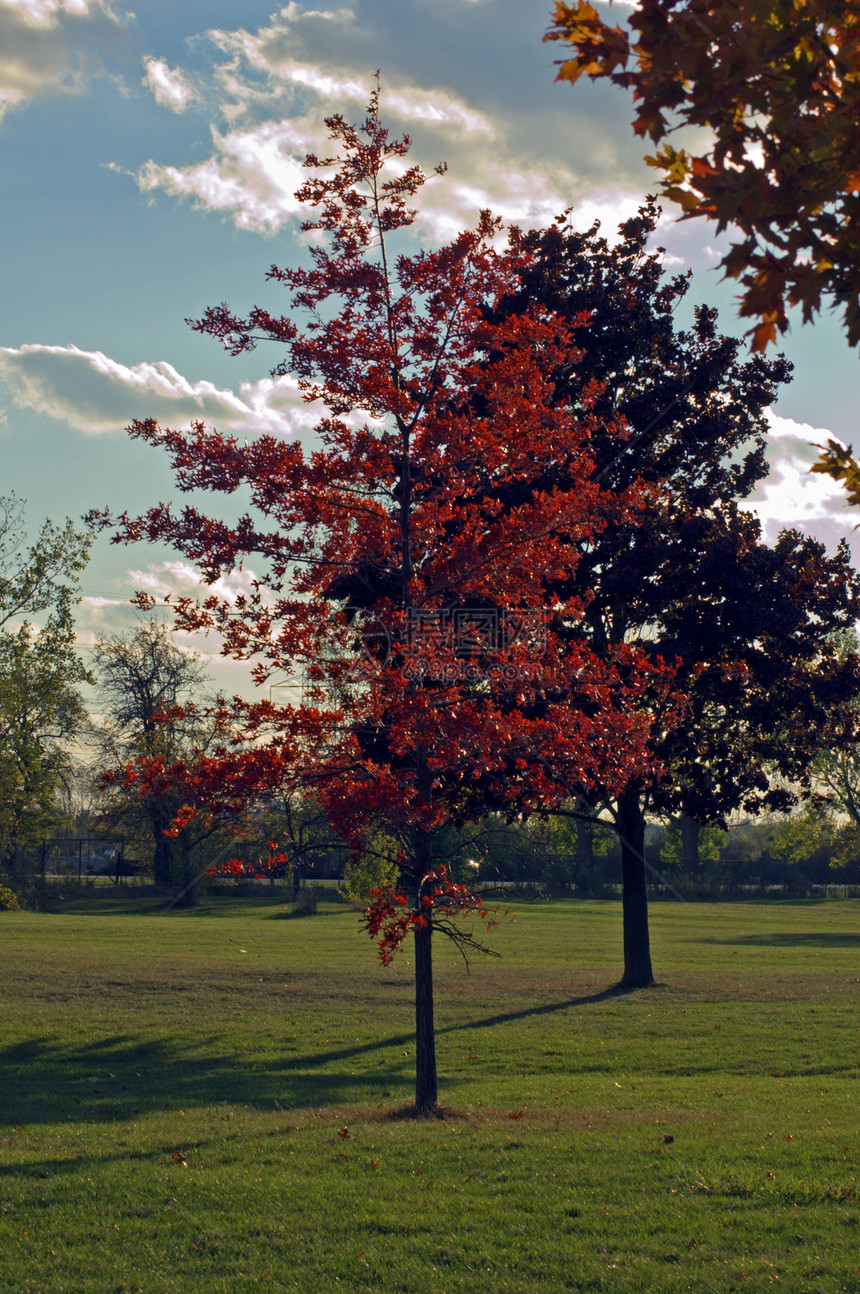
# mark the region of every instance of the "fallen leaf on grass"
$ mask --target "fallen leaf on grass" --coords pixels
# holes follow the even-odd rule
[[[187,1162],[183,1153],[179,1151],[174,1151],[171,1157],[174,1162],[180,1164],[182,1166],[187,1168]]]

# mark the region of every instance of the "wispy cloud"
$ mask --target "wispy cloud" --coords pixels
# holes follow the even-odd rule
[[[292,2],[257,31],[216,29],[207,34],[215,53],[210,81],[218,101],[213,106],[228,128],[211,125],[212,151],[205,160],[186,163],[151,159],[136,172],[140,189],[192,200],[199,208],[228,215],[239,228],[271,235],[299,216],[294,193],[306,177],[301,165],[307,153],[330,152],[324,119],[339,112],[349,120],[360,119],[372,87],[372,76],[353,39],[359,30],[362,51],[370,35],[366,22],[359,29],[352,9],[306,10]],[[473,223],[480,209],[490,208],[508,220],[526,224],[544,224],[569,206],[582,207],[581,225],[600,209],[612,226],[634,209],[636,200],[625,181],[611,137],[594,128],[589,160],[601,172],[599,181],[578,171],[551,140],[556,136],[537,122],[526,148],[520,111],[491,111],[440,84],[402,76],[393,69],[383,69],[383,113],[393,132],[408,132],[414,139],[413,157],[429,169],[446,160],[449,173],[426,190],[421,203],[423,230],[443,239]]]
[[[171,69],[164,61],[151,58],[144,61],[145,73],[142,83],[151,90],[157,103],[176,112],[183,112],[195,94],[180,69]]]
[[[116,596],[84,595],[76,609],[76,642],[85,651],[92,648],[100,639],[134,630],[140,624],[142,613],[131,597],[138,591],[153,592],[157,604],[146,614],[172,626],[172,614],[163,599],[167,594],[196,595],[205,596],[208,586],[202,585],[191,570],[175,572],[168,568],[171,564],[165,563],[127,571],[124,577],[115,581],[117,588]],[[198,655],[211,673],[213,690],[221,690],[228,695],[243,694],[250,698],[259,694],[253,685],[248,662],[234,660],[221,654],[221,638],[217,633],[192,632],[174,632],[173,641],[178,649]]]
[[[301,209],[293,195],[306,177],[299,159],[306,152],[299,124],[293,121],[268,122],[248,131],[234,131],[222,136],[213,126],[214,153],[202,163],[187,167],[167,166],[148,161],[136,176],[141,191],[150,192],[160,189],[174,196],[189,197],[202,209],[232,212],[237,227],[261,233],[273,233]]]
[[[121,430],[135,418],[153,417],[164,425],[183,426],[196,419],[218,426],[221,430],[247,435],[266,433],[287,437],[313,425],[317,419],[312,409],[302,402],[295,382],[292,378],[264,379],[254,383],[241,383],[238,394],[205,380],[191,382],[166,361],[146,362],[127,367],[99,351],[83,351],[76,347],[29,344],[16,349],[0,347],[0,375],[15,403],[62,421],[86,434],[97,435]]]

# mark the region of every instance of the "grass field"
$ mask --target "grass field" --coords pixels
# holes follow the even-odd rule
[[[620,904],[593,902],[521,904],[491,937],[503,959],[481,959],[467,976],[453,949],[438,947],[437,1016],[442,1120],[420,1123],[406,1116],[413,1080],[410,959],[381,969],[353,911],[327,899],[316,917],[290,920],[276,902],[214,898],[192,913],[163,913],[149,897],[98,897],[57,915],[0,912],[0,1289],[45,1294],[240,1294],[281,1290],[434,1293],[596,1289],[634,1294],[686,1291],[860,1291],[860,1113],[860,902],[658,905],[651,914],[655,966],[662,986],[620,996],[607,991],[619,974]]]

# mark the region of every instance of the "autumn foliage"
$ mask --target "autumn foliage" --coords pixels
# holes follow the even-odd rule
[[[116,541],[166,541],[195,562],[208,584],[244,563],[263,567],[250,592],[231,603],[215,594],[173,604],[181,627],[219,632],[225,653],[254,662],[257,683],[290,677],[303,687],[300,703],[234,702],[234,746],[204,771],[213,796],[231,793],[256,761],[264,785],[311,789],[357,854],[365,831],[379,821],[400,844],[400,881],[375,897],[366,922],[386,961],[410,932],[415,934],[419,1109],[436,1105],[429,936],[434,929],[468,944],[473,938],[457,919],[472,912],[489,921],[482,903],[454,875],[455,860],[435,856],[440,831],[497,810],[512,817],[538,810],[596,784],[620,790],[634,765],[645,773],[653,699],[668,689],[667,669],[624,643],[598,657],[581,628],[588,595],[570,580],[582,550],[607,527],[632,524],[648,490],[634,479],[625,490],[606,491],[596,478],[590,439],[596,428],[588,390],[574,407],[558,399],[555,373],[576,360],[579,319],[565,319],[539,304],[504,318],[493,307],[517,288],[530,255],[516,230],[503,239],[499,223],[485,213],[476,228],[437,250],[416,250],[413,205],[426,177],[406,160],[408,139],[390,140],[373,94],[362,126],[328,119],[337,156],[306,159],[312,176],[297,195],[315,212],[303,227],[313,238],[306,266],[268,271],[288,292],[292,313],[278,317],[262,307],[241,318],[223,304],[193,323],[236,355],[272,341],[283,350],[273,373],[297,375],[304,398],[324,411],[308,444],[267,434],[247,443],[196,422],[188,432],[136,421],[130,434],[169,454],[180,490],[250,496],[251,508],[230,524],[191,505],[177,511],[165,504],[117,520]],[[624,420],[601,420],[601,438],[615,437],[621,452],[629,432]]]
[[[703,217],[742,234],[721,261],[727,275],[742,284],[741,313],[756,321],[751,331],[754,349],[762,350],[788,327],[787,308],[798,305],[807,321],[827,302],[842,311],[850,344],[860,340],[860,0],[746,0],[740,5],[718,0],[641,0],[623,26],[606,23],[589,0],[557,1],[548,40],[569,44],[570,56],[561,61],[558,78],[574,83],[584,74],[632,90],[635,106],[634,131],[660,145],[654,156],[645,159],[661,173],[661,195],[680,205],[685,219]],[[665,138],[680,127],[698,127],[701,152],[673,147]]]

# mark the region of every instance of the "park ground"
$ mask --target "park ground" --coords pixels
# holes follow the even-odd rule
[[[487,938],[502,958],[480,958],[467,973],[455,950],[440,941],[436,990],[441,1119],[421,1122],[408,1117],[414,1066],[409,952],[382,968],[354,910],[330,897],[313,917],[292,918],[281,900],[210,898],[192,912],[165,911],[150,895],[129,893],[70,900],[61,913],[0,912],[0,1290],[59,1294],[237,1294],[287,1290],[434,1294],[605,1290],[628,1294],[784,1290],[815,1294],[860,1290],[860,1072],[860,902],[854,900],[697,905],[655,904],[651,915],[657,988],[620,995],[610,990],[620,971],[620,904],[613,902],[518,903]]]

